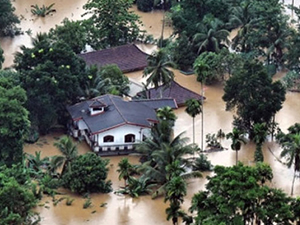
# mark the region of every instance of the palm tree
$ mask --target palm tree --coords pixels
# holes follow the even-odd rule
[[[222,147],[221,141],[224,137],[225,138],[226,135],[225,134],[222,129],[219,129],[216,136],[219,140],[220,146]]]
[[[200,114],[202,111],[201,102],[199,100],[195,99],[188,99],[185,103],[186,107],[185,111],[193,118],[193,143],[195,143],[195,124],[194,122],[196,115]]]
[[[222,47],[225,46],[221,43],[224,42],[228,45],[229,41],[228,37],[230,33],[229,31],[221,27],[223,26],[223,25],[221,21],[217,19],[215,19],[211,21],[207,25],[201,24],[198,25],[199,32],[194,35],[193,40],[194,44],[199,47],[198,48],[198,52],[197,53],[199,54],[205,51],[218,52],[219,52]]]
[[[57,170],[63,165],[64,161],[64,157],[59,155],[55,155],[50,158],[49,164],[47,170],[48,168],[48,172],[51,177],[58,177],[58,173]]]
[[[64,157],[64,161],[63,168],[61,174],[62,177],[66,172],[70,170],[70,165],[73,160],[78,156],[77,146],[73,143],[72,138],[69,136],[64,136],[60,138],[59,141],[54,143],[54,146],[58,148],[60,150]]]
[[[33,172],[33,175],[37,176],[41,175],[43,169],[44,169],[48,166],[49,162],[49,158],[47,157],[42,158],[41,155],[41,151],[37,152],[35,152],[35,155],[27,154],[28,165],[28,169],[29,167],[32,174]]]
[[[162,49],[156,52],[155,52],[147,58],[148,65],[147,66],[144,70],[143,77],[148,77],[146,81],[146,86],[147,88],[150,84],[154,85],[155,89],[159,89],[157,88],[161,85],[163,85],[167,87],[174,79],[174,73],[168,68],[173,68],[176,66],[175,65],[170,59],[166,52]],[[161,98],[162,96],[162,89],[161,91]]]
[[[287,141],[280,143],[282,145],[283,149],[280,156],[286,158],[286,164],[289,169],[294,163],[294,175],[292,183],[291,194],[292,196],[293,194],[294,185],[296,174],[300,172],[300,133],[295,133],[297,134],[287,134]]]
[[[263,162],[263,156],[262,149],[262,145],[265,140],[268,133],[268,129],[265,123],[256,123],[258,124],[254,124],[253,128],[254,136],[254,142],[256,143],[256,147],[255,156],[254,158],[256,162],[260,162],[259,161]]]
[[[241,148],[241,144],[243,143],[244,145],[246,142],[244,138],[244,133],[239,130],[238,129],[234,127],[232,131],[233,132],[228,133],[226,136],[227,139],[231,139],[232,142],[231,147],[232,150],[236,151],[236,166],[238,163],[238,152]]]
[[[124,187],[128,186],[127,185],[127,181],[129,180],[130,176],[133,171],[133,166],[129,163],[128,158],[122,158],[122,160],[118,163],[118,167],[117,171],[119,174],[119,180],[124,179]]]
[[[202,120],[201,131],[202,129],[201,138],[201,149],[203,152],[204,148],[204,103],[203,105],[204,97],[204,86],[209,73],[208,72],[210,68],[209,65],[204,62],[198,58],[197,58],[193,66],[195,72],[200,79],[201,81],[201,102],[202,110],[201,117],[202,115]]]

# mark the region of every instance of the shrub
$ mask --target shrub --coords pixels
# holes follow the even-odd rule
[[[136,2],[138,10],[145,12],[148,12],[152,10],[154,4],[154,0],[137,0]]]

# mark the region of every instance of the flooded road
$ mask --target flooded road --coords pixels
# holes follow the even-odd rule
[[[130,225],[151,225],[158,224],[163,225],[172,224],[166,220],[165,209],[167,205],[160,199],[152,200],[148,195],[135,199],[125,196],[120,196],[113,193],[107,194],[92,194],[92,208],[83,209],[84,199],[64,190],[60,191],[75,199],[72,206],[66,206],[65,201],[60,202],[57,206],[53,206],[52,199],[46,197],[42,201],[46,204],[36,209],[42,215],[41,225],[79,225],[84,224],[93,225],[106,224],[115,225],[119,224]],[[83,12],[82,6],[87,0],[40,0],[15,0],[16,13],[22,16],[21,26],[24,32],[30,28],[34,37],[37,32],[46,32],[67,17],[74,20],[80,19]],[[225,111],[225,104],[222,99],[223,89],[221,84],[205,87],[205,95],[207,99],[204,105],[204,133],[215,133],[221,128],[226,134],[232,130],[232,112]],[[271,165],[274,175],[272,186],[283,189],[286,193],[290,193],[293,170],[289,169],[277,161],[273,154],[278,157],[281,150],[275,142],[266,142],[263,149],[265,161]],[[284,132],[290,126],[299,121],[300,106],[299,102],[300,94],[296,93],[288,93],[283,108],[276,116],[276,120]],[[25,34],[13,39],[5,38],[0,42],[5,54],[5,60],[4,67],[10,67],[13,62],[14,52],[18,51],[20,45],[30,46],[30,36]],[[25,146],[25,151],[32,154],[36,151],[41,151],[43,156],[50,156],[60,153],[52,144],[59,139],[60,133],[54,133],[41,138],[38,143]],[[144,28],[156,38],[161,34],[161,23],[163,16],[162,12],[145,13],[137,12],[144,24]],[[177,119],[175,127],[175,135],[184,132],[186,137],[192,137],[192,118],[184,112],[184,107],[176,110]],[[230,166],[235,164],[235,152],[230,150],[206,154],[214,165],[221,165]],[[30,12],[30,5],[41,4],[49,5],[55,1],[56,13],[45,18],[34,18]],[[193,75],[187,76],[175,71],[175,80],[183,86],[200,94],[200,84]],[[185,210],[189,207],[191,198],[196,191],[203,190],[206,180],[202,178],[189,180],[188,193],[184,203]],[[118,180],[117,165],[122,157],[110,157],[109,178],[113,183],[113,189],[117,190],[124,182]],[[254,143],[247,143],[239,153],[239,160],[247,165],[253,165],[253,159],[255,148]],[[195,121],[196,131],[196,142],[201,146],[201,116],[197,116]],[[144,81],[141,70],[127,75],[138,82]],[[79,143],[78,146],[80,154],[90,151],[85,143]],[[295,181],[295,196],[300,196],[300,180]],[[153,46],[143,46],[141,48],[149,53],[153,50]],[[224,147],[230,148],[230,142],[224,139],[222,143]],[[171,35],[171,29],[166,26],[164,36]],[[136,157],[131,156],[129,160],[133,163],[139,162]],[[103,203],[107,203],[106,207],[99,207]]]

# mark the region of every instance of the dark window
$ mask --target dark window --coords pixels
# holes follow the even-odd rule
[[[135,135],[133,134],[128,134],[126,135],[125,136],[125,143],[131,143],[135,142]]]
[[[103,138],[103,142],[114,142],[114,136],[110,135],[108,135]]]

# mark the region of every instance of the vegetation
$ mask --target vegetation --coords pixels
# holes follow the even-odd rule
[[[236,116],[234,119],[234,123],[239,130],[249,134],[250,139],[254,139],[254,124],[265,123],[265,125],[268,130],[273,127],[273,119],[276,113],[280,110],[285,99],[285,90],[280,81],[273,82],[266,70],[261,63],[254,61],[246,61],[241,69],[230,77],[226,83],[224,88],[225,94],[223,95],[223,99],[226,103],[226,109],[231,110],[236,109]]]
[[[36,4],[37,5],[31,5],[31,12],[32,14],[40,17],[44,17],[50,14],[51,13],[56,12],[56,11],[53,7],[55,3],[53,3],[48,6],[42,5],[44,6],[40,7]]]
[[[99,192],[106,193],[111,191],[111,181],[106,181],[107,177],[108,168],[107,167],[109,160],[102,159],[102,158],[97,156],[93,153],[86,153],[86,154],[78,156],[75,160],[71,162],[70,167],[70,171],[63,175],[62,179],[63,181],[63,186],[73,191],[81,194],[86,193],[90,193]]]
[[[237,128],[234,127],[232,131],[233,132],[228,133],[226,136],[227,139],[231,139],[232,142],[231,147],[232,150],[236,151],[236,166],[238,163],[238,152],[241,148],[241,144],[245,144],[246,142],[244,137],[244,133]]]
[[[200,114],[202,111],[201,102],[199,100],[195,99],[190,99],[185,102],[186,107],[185,111],[193,118],[193,143],[195,143],[195,119],[196,115]]]
[[[20,28],[17,28],[16,25],[20,23],[20,21],[16,15],[14,13],[15,9],[12,4],[10,0],[1,0],[0,3],[0,36],[8,36],[13,37],[16,35],[20,34],[21,32]]]
[[[27,98],[25,91],[19,86],[15,86],[15,82],[10,78],[0,77],[0,106],[1,104],[0,113],[0,154],[0,165],[6,164],[10,166],[13,164],[22,163],[23,151],[24,135],[29,127],[30,123],[28,119],[28,111],[24,108]]]
[[[87,30],[87,43],[95,49],[100,49],[117,46],[133,42],[139,38],[140,32],[140,28],[141,23],[138,16],[129,10],[132,5],[133,0],[118,0],[114,1],[106,0],[91,0],[85,4],[83,8],[88,11],[83,15],[90,15],[88,19],[85,20],[83,24]]]
[[[196,213],[193,224],[225,224],[224,221],[228,224],[246,224],[251,223],[262,224],[293,224],[295,216],[293,207],[294,201],[279,189],[271,188],[263,184],[267,181],[271,181],[273,176],[271,168],[267,165],[263,164],[259,164],[255,167],[244,166],[241,162],[238,165],[231,167],[216,166],[214,170],[215,175],[208,178],[209,182],[206,186],[207,191],[201,191],[193,196],[190,212]]]

